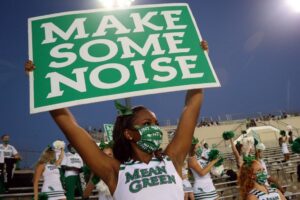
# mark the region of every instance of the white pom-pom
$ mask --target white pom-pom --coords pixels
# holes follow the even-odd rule
[[[108,187],[102,180],[96,185],[96,188],[99,192],[104,194],[106,196],[110,196],[111,195]]]
[[[215,176],[220,177],[224,174],[224,167],[225,166],[221,165],[217,167],[213,166],[211,169],[211,173]]]
[[[57,140],[53,142],[53,147],[56,149],[62,149],[63,148],[64,150],[65,146],[65,142],[60,140]]]
[[[260,143],[256,145],[256,149],[264,151],[266,148],[264,144],[262,143]]]

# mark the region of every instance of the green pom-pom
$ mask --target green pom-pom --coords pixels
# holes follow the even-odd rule
[[[48,200],[48,195],[46,193],[42,192],[38,194],[38,200]]]
[[[220,152],[218,149],[212,149],[208,154],[208,161],[210,161],[214,160],[218,158],[221,158],[213,165],[216,167],[218,167],[222,165],[224,161],[224,159],[225,158],[221,157]]]
[[[101,141],[99,145],[99,148],[102,150],[108,148],[112,148],[113,146],[113,141],[107,142],[106,142],[102,140]]]
[[[100,181],[100,178],[98,176],[94,175],[91,180],[93,184],[93,185],[97,185]]]
[[[292,144],[291,148],[294,153],[300,153],[300,137],[298,137]]]
[[[223,138],[224,140],[228,140],[232,138],[234,138],[235,134],[233,131],[225,131],[223,134]]]
[[[218,158],[220,153],[219,150],[215,149],[211,149],[211,150],[208,154],[208,160],[210,161],[214,160]]]
[[[194,137],[193,136],[192,143],[194,145],[199,143],[199,139]]]
[[[217,164],[216,162],[214,166],[217,167],[221,166],[223,164],[224,160],[224,158],[222,157],[218,160]]]
[[[283,130],[281,130],[280,133],[281,136],[286,136],[286,132]]]
[[[244,163],[247,167],[251,167],[252,163],[255,159],[255,157],[250,155],[248,156],[244,156],[243,159]]]

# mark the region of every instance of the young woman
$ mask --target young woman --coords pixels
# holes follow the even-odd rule
[[[288,147],[288,136],[287,136],[285,131],[283,130],[281,130],[280,133],[281,137],[279,139],[279,144],[281,148],[282,152],[284,156],[284,162],[288,161],[290,156],[290,153]]]
[[[164,152],[165,156],[156,158],[155,153],[158,150],[162,140],[162,133],[158,125],[158,121],[154,113],[146,107],[140,106],[129,109],[120,109],[120,113],[115,122],[114,126],[113,135],[114,145],[113,150],[115,158],[111,158],[101,151],[86,131],[78,125],[75,119],[67,108],[50,111],[52,117],[68,139],[91,169],[99,178],[105,182],[116,200],[129,199],[156,199],[174,200],[178,199],[182,200],[184,196],[182,186],[181,174],[183,163],[189,149],[203,99],[202,89],[194,89],[187,92],[184,108],[173,139],[166,148]],[[25,64],[25,69],[29,71],[35,68],[31,61]],[[206,42],[202,42],[202,48],[207,51],[208,47]]]
[[[193,188],[188,178],[189,178],[189,175],[187,166],[187,162],[184,162],[184,165],[182,171],[183,191],[184,189],[184,200],[194,200],[194,197]]]
[[[240,169],[239,176],[240,193],[243,200],[263,200],[267,199],[270,200],[286,200],[286,199],[283,195],[278,189],[272,188],[267,185],[266,184],[267,178],[267,174],[262,166],[259,161],[255,160],[255,158],[250,158],[249,156],[244,162],[244,163]]]
[[[38,200],[38,184],[41,177],[42,175],[44,180],[41,192],[46,193],[48,197],[48,200],[62,200],[66,199],[62,185],[60,179],[60,173],[58,167],[61,163],[63,159],[64,155],[64,150],[62,149],[59,157],[56,161],[56,157],[54,149],[51,147],[49,147],[44,150],[39,159],[36,166],[33,180],[34,190],[34,200]]]
[[[83,194],[82,187],[80,177],[80,173],[82,170],[84,164],[82,159],[80,156],[72,146],[73,145],[69,144],[67,146],[68,151],[65,155],[63,160],[61,164],[61,167],[64,172],[64,177],[66,193],[66,196],[68,200],[73,199],[75,199],[75,195],[76,191],[77,190],[81,197]]]
[[[201,157],[202,153],[202,149],[200,147],[199,143],[195,144],[192,144],[191,147],[189,155],[190,156],[188,160],[188,165],[191,170],[194,177],[194,187],[193,185],[194,195],[196,200],[214,200],[218,198],[218,194],[217,193],[210,174],[211,168],[217,163],[219,159],[216,159],[210,162],[209,162],[205,160]]]
[[[266,164],[263,159],[263,152],[265,149],[266,148],[264,144],[262,143],[260,143],[256,145],[255,150],[255,159],[260,163],[267,175],[267,180],[266,184],[269,185],[269,183],[270,183],[274,184],[283,194],[285,192],[283,188],[281,186],[276,179],[269,175],[268,172]]]
[[[233,138],[230,139],[231,146],[233,153],[234,156],[236,161],[237,166],[238,170],[243,164],[242,149],[242,144],[238,143],[235,145],[233,141]]]

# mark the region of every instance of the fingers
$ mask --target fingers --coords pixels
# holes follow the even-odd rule
[[[27,60],[29,61],[26,61],[25,66],[25,70],[26,74],[30,74],[28,73],[32,71],[36,68],[31,60]]]
[[[204,40],[201,41],[201,46],[203,50],[208,51],[208,42]]]

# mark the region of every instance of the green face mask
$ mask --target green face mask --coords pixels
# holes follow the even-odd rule
[[[8,141],[3,141],[3,143],[7,145],[8,143],[9,145],[9,141],[7,140]]]
[[[202,153],[202,148],[200,147],[199,146],[195,153],[197,157],[201,157]]]
[[[139,132],[141,136],[141,139],[136,143],[141,150],[148,153],[152,153],[157,150],[158,150],[162,142],[162,132],[160,128],[161,127],[154,125],[156,126],[146,126],[138,127],[137,129]]]
[[[264,185],[266,183],[267,179],[267,173],[265,171],[261,171],[261,172],[256,173],[256,182],[261,185]]]

